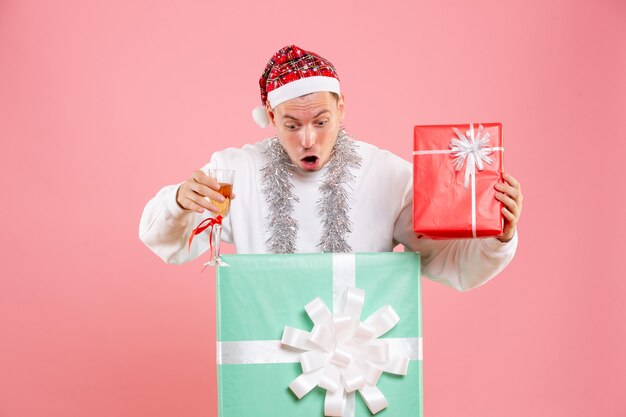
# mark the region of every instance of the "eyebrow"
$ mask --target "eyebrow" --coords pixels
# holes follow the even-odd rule
[[[296,117],[286,114],[282,116],[283,119],[286,118],[292,119],[296,121],[299,121]],[[330,112],[330,110],[322,110],[322,111],[315,115],[313,118],[316,118],[323,114],[323,113]]]

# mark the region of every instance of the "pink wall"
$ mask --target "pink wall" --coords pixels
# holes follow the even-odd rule
[[[201,262],[178,267],[165,265],[138,242],[137,227],[143,204],[163,185],[185,179],[193,169],[205,163],[213,149],[255,141],[271,133],[254,127],[249,110],[258,104],[257,79],[273,51],[291,42],[318,52],[334,61],[342,78],[347,101],[346,127],[356,136],[410,159],[413,124],[470,121],[501,121],[504,125],[507,170],[523,182],[525,201],[518,254],[504,274],[480,289],[462,294],[430,282],[424,282],[425,410],[427,417],[626,416],[626,286],[622,239],[626,232],[623,165],[626,143],[622,121],[626,110],[626,4],[622,0],[552,1],[389,1],[248,2],[82,1],[1,0],[0,4],[0,183],[3,196],[0,276],[0,417],[211,416],[216,410],[214,351],[214,281],[212,273],[200,274]]]

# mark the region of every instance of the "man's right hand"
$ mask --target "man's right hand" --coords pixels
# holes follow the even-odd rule
[[[223,202],[225,198],[218,191],[220,188],[220,184],[200,170],[196,170],[189,179],[179,186],[176,197],[176,201],[181,208],[195,211],[199,213],[203,213],[205,209],[215,214],[220,210],[209,200]],[[231,194],[231,199],[235,198],[234,194]]]

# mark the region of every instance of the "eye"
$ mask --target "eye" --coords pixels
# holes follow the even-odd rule
[[[316,126],[321,127],[325,126],[328,122],[328,119],[322,119],[315,122],[315,124]]]
[[[299,127],[299,125],[293,124],[289,124],[285,125],[287,129],[293,131],[298,129]]]

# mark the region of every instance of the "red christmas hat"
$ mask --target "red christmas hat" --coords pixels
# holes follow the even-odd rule
[[[320,91],[328,91],[340,94],[339,78],[334,67],[331,62],[312,52],[303,50],[294,44],[284,47],[274,54],[267,64],[259,82],[261,93],[262,106],[253,109],[253,118],[258,125],[266,128],[269,124],[265,108],[267,102],[273,108],[284,102],[303,95]]]

